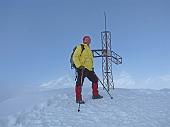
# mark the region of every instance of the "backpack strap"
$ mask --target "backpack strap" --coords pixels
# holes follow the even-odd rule
[[[81,53],[82,53],[84,49],[85,49],[83,44],[81,44],[81,49],[82,49]]]

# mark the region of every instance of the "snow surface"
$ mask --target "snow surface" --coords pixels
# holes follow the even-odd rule
[[[41,85],[40,86],[43,90],[58,89],[63,88],[74,87],[75,82],[72,80],[74,79],[73,76],[68,75],[64,75],[66,76],[61,77],[56,80],[53,80],[48,82]]]
[[[74,87],[66,88],[60,88],[55,89],[56,83],[55,81],[55,85],[49,86],[50,82],[48,85],[41,85],[36,91],[34,88],[34,92],[30,92],[24,95],[8,99],[4,101],[0,102],[0,127],[170,127],[170,89],[153,90],[145,89],[115,89],[114,91],[110,91],[113,97],[111,100],[106,92],[100,87],[100,94],[104,96],[104,98],[99,100],[91,100],[91,87],[83,87],[83,91],[82,93],[86,104],[80,106],[80,112],[78,112],[78,104],[75,103]],[[73,86],[71,83],[69,86]]]

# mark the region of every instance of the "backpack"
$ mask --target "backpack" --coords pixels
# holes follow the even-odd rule
[[[77,47],[76,45],[73,49],[73,51],[70,58],[71,69],[76,68],[76,67],[73,60],[73,55]],[[81,44],[81,49],[82,49],[81,53],[82,53],[84,49],[85,49],[83,44]]]

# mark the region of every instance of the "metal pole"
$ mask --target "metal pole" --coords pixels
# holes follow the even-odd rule
[[[83,83],[83,81],[84,69],[82,69],[81,72],[81,87]],[[79,101],[78,112],[80,112],[80,103]]]
[[[109,92],[101,81],[98,77],[97,77],[99,81],[103,86],[103,87],[107,92],[111,99],[113,99],[113,98]]]

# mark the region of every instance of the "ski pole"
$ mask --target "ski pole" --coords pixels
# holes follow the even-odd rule
[[[80,103],[79,101],[78,112],[80,112]]]
[[[104,88],[107,92],[111,99],[113,99],[113,98],[110,94],[109,92],[104,85],[99,78],[98,79],[103,86]]]
[[[81,87],[83,83],[83,78],[84,68],[82,68],[81,73]],[[80,103],[79,101],[78,112],[80,112]]]

